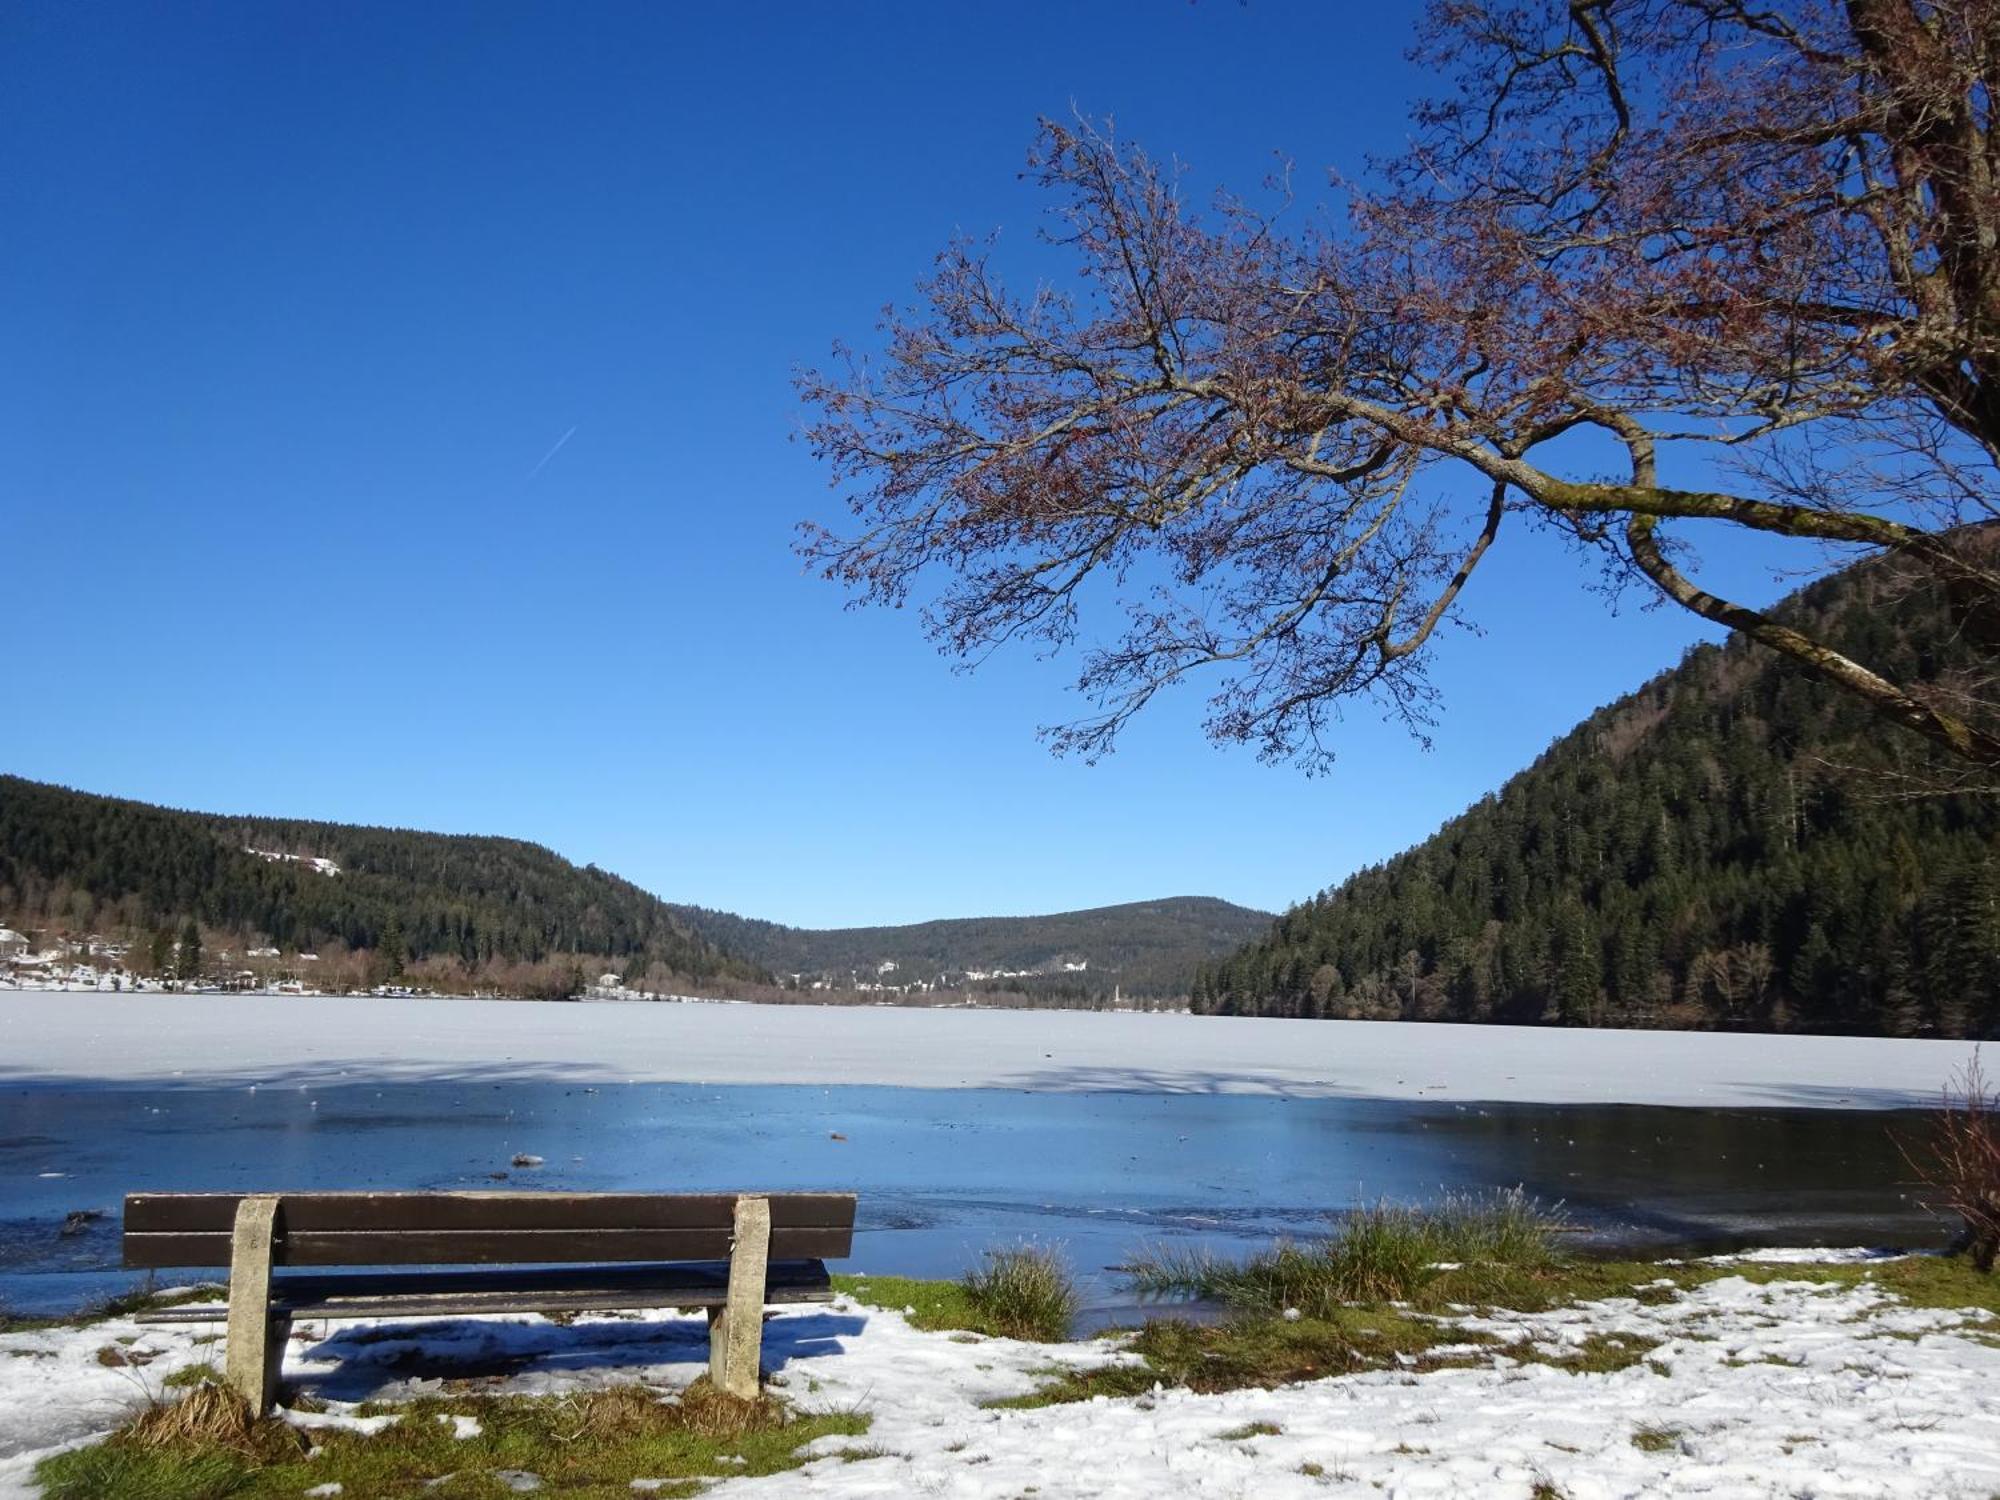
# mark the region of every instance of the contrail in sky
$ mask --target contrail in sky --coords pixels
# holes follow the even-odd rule
[[[524,482],[532,481],[572,437],[578,429],[574,424],[548,451],[534,467]]]

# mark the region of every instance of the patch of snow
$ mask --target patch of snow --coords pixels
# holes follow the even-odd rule
[[[724,1500],[923,1494],[986,1500],[1033,1491],[1047,1500],[1161,1496],[1475,1495],[1524,1500],[1540,1482],[1573,1497],[1842,1495],[1980,1500],[2000,1490],[2000,1321],[1982,1312],[1909,1308],[1878,1288],[1728,1277],[1656,1304],[1627,1297],[1539,1314],[1491,1313],[1442,1320],[1521,1350],[1561,1356],[1596,1336],[1624,1336],[1656,1345],[1627,1370],[1581,1375],[1467,1344],[1476,1364],[1424,1372],[1405,1367],[1264,1390],[1198,1395],[1181,1389],[1030,1410],[994,1409],[993,1400],[1028,1393],[1053,1371],[1131,1360],[1113,1340],[1049,1346],[917,1332],[903,1315],[850,1302],[780,1310],[766,1324],[766,1356],[777,1388],[801,1410],[872,1413],[867,1437],[823,1439],[800,1472],[719,1480],[706,1493]],[[706,1370],[706,1322],[657,1309],[631,1318],[580,1318],[566,1328],[532,1316],[425,1323],[307,1322],[287,1351],[286,1374],[333,1408],[298,1424],[360,1427],[354,1405],[436,1391],[439,1379],[399,1376],[408,1367],[520,1365],[492,1389],[541,1394],[632,1381],[682,1386]],[[127,1375],[95,1365],[94,1351],[133,1326],[115,1319],[88,1329],[0,1335],[0,1496],[21,1496],[36,1458],[113,1426],[146,1400]],[[174,1370],[206,1351],[178,1327],[143,1330],[157,1357],[147,1372]],[[888,1454],[852,1462],[839,1455],[863,1447]],[[1666,1440],[1643,1449],[1632,1442],[1642,1430]],[[636,1494],[660,1487],[635,1477]]]
[[[392,1413],[364,1417],[338,1411],[314,1412],[285,1410],[282,1414],[284,1420],[290,1425],[303,1430],[340,1430],[371,1436],[401,1421],[401,1415]]]
[[[1809,1247],[1769,1247],[1700,1258],[1702,1262],[1714,1264],[1749,1263],[1770,1264],[1854,1264],[1903,1259],[1913,1252],[1863,1248],[1832,1249]]]

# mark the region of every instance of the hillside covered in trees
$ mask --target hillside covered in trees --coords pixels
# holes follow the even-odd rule
[[[757,966],[727,955],[689,928],[658,898],[593,866],[576,866],[545,848],[513,839],[184,812],[0,776],[0,914],[75,932],[143,932],[196,920],[206,928],[289,950],[325,949],[328,962],[365,953],[364,976],[374,982],[403,974],[447,988],[483,981],[513,993],[574,992],[578,974],[608,968],[637,980],[650,973],[657,983],[763,978]]]
[[[1209,897],[1179,897],[1042,916],[950,919],[898,926],[807,930],[684,905],[673,910],[691,929],[722,948],[750,957],[782,978],[797,975],[834,982],[957,979],[969,972],[987,977],[967,981],[972,986],[1000,987],[1005,974],[1011,992],[1080,1002],[1122,995],[1154,998],[1186,996],[1197,967],[1270,928],[1272,915]]]
[[[1360,873],[1286,913],[1264,938],[1202,971],[1194,988],[1196,1010],[1226,1014],[1983,1036],[2000,1033],[2000,802],[1991,788],[1946,793],[1919,742],[1765,650],[1737,638],[1692,650],[1679,666],[1584,721],[1530,766],[1416,848]],[[1890,675],[1944,692],[1977,690],[1976,653],[1962,643],[1946,602],[1889,558],[1835,574],[1796,595],[1778,611]]]
[[[528,996],[569,996],[608,971],[634,989],[777,1000],[879,999],[886,993],[937,1004],[969,994],[1038,1005],[1101,1005],[1116,995],[1181,1001],[1198,967],[1267,928],[1272,917],[1209,898],[1176,898],[1046,916],[938,921],[901,927],[808,930],[662,900],[621,878],[521,840],[178,811],[0,775],[0,919],[55,939],[97,934],[134,940],[128,963],[141,970],[170,968],[186,923],[195,923],[208,978],[238,968],[248,951],[268,944],[286,957],[252,966],[335,990],[398,982],[447,991],[489,990]],[[310,969],[294,956],[314,952]]]

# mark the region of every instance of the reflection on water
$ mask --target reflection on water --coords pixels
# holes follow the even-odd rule
[[[439,1082],[235,1089],[13,1087],[0,1094],[0,1303],[25,1311],[73,1306],[131,1283],[118,1269],[118,1201],[129,1190],[526,1187],[589,1190],[839,1189],[862,1195],[853,1269],[954,1276],[989,1246],[1026,1237],[1063,1243],[1081,1270],[1096,1274],[1147,1240],[1201,1240],[1229,1250],[1322,1228],[1329,1214],[1374,1198],[1425,1199],[1453,1190],[1520,1183],[1544,1200],[1564,1202],[1598,1245],[1715,1249],[1761,1244],[1933,1243],[1938,1226],[1915,1206],[1891,1132],[1917,1129],[1913,1116],[1888,1112],[1424,1103],[1215,1095],[1021,1093],[992,1090]],[[65,1237],[64,1218],[78,1209],[105,1215]],[[535,1170],[510,1167],[517,1152],[544,1158]]]

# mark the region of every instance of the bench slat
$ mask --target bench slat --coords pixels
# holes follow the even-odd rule
[[[727,1294],[727,1262],[660,1266],[567,1267],[553,1270],[378,1273],[364,1276],[282,1276],[273,1279],[272,1309],[294,1317],[392,1317],[477,1316],[498,1313],[627,1310],[639,1307],[703,1307],[723,1305]],[[770,1305],[824,1302],[832,1297],[830,1278],[822,1261],[772,1262],[764,1300]],[[226,1316],[226,1307],[193,1305],[146,1312],[137,1320],[144,1323],[185,1324],[215,1322]]]
[[[646,1229],[732,1229],[737,1194],[566,1193],[510,1190],[457,1192],[325,1192],[283,1193],[285,1225],[292,1230]],[[126,1196],[124,1229],[144,1233],[230,1232],[241,1193],[143,1194]],[[768,1195],[775,1228],[852,1228],[856,1212],[854,1194],[783,1193]]]
[[[287,1199],[282,1232],[274,1247],[274,1263],[281,1266],[538,1264],[572,1262],[710,1260],[730,1254],[730,1231],[710,1229],[520,1229],[301,1231],[291,1225]],[[123,1236],[124,1264],[129,1267],[192,1267],[225,1265],[231,1259],[228,1233],[129,1233]],[[790,1228],[772,1231],[772,1255],[786,1259],[842,1257],[850,1253],[851,1230],[824,1228]]]

